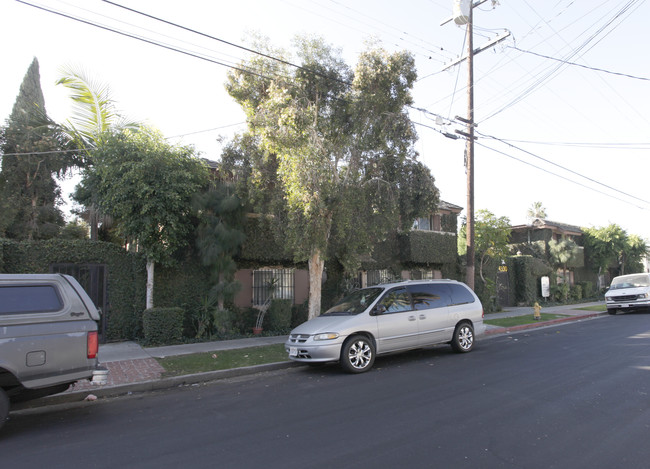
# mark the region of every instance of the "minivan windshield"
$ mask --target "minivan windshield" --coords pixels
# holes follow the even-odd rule
[[[364,289],[358,290],[346,296],[334,306],[320,316],[331,315],[357,315],[364,311],[374,302],[384,289],[382,288],[368,288]]]
[[[610,286],[612,290],[618,289],[650,286],[650,276],[646,274],[639,274],[641,275],[620,277],[614,278]]]

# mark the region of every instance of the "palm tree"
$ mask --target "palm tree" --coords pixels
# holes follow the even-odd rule
[[[527,216],[531,221],[538,218],[541,219],[545,219],[547,215],[546,210],[543,206],[542,202],[534,202],[527,212]]]
[[[102,134],[110,130],[137,129],[141,125],[136,122],[129,122],[117,112],[108,86],[92,80],[86,75],[84,71],[68,66],[60,70],[61,76],[56,83],[62,85],[71,90],[71,98],[73,102],[73,115],[62,127],[68,135],[86,154],[84,166],[92,166],[92,153],[101,143]],[[74,198],[86,207],[84,215],[91,228],[91,240],[98,240],[98,223],[110,223],[110,218],[100,213],[95,200],[91,173],[86,172],[81,183],[77,188]]]

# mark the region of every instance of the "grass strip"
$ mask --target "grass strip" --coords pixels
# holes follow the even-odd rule
[[[531,315],[517,316],[505,318],[483,320],[486,325],[487,324],[500,327],[510,327],[522,325],[529,324],[567,317],[567,315],[545,313],[541,313],[541,319],[536,321],[531,313]]]
[[[580,310],[590,311],[597,312],[604,312],[607,310],[605,305],[592,305],[594,306],[590,306],[578,308]]]
[[[275,345],[262,346],[239,349],[218,351],[160,358],[156,359],[166,371],[162,377],[168,377],[212,371],[288,361],[288,356],[284,348],[284,344],[273,344]]]

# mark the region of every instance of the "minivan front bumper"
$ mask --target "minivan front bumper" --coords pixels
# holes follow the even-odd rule
[[[290,359],[294,361],[309,363],[326,362],[334,362],[339,360],[342,345],[345,337],[340,337],[334,340],[320,341],[313,340],[312,336],[297,334],[291,334],[285,345],[285,349],[288,354]]]

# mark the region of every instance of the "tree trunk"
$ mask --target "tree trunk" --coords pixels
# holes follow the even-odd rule
[[[321,305],[322,276],[324,265],[324,260],[321,256],[321,252],[318,248],[314,248],[308,261],[309,271],[309,302],[308,319],[312,319],[320,315]]]
[[[147,271],[146,294],[146,308],[149,309],[154,306],[153,300],[154,286],[154,261],[150,259],[147,259],[146,269]]]

